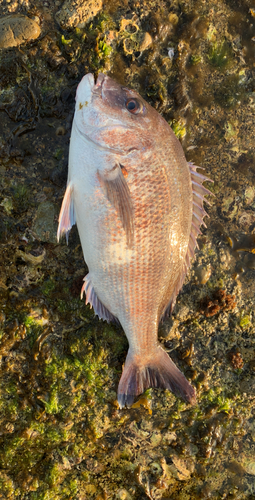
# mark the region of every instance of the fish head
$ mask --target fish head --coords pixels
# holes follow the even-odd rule
[[[102,148],[119,155],[137,158],[140,154],[143,158],[150,155],[158,140],[163,138],[164,134],[169,138],[169,126],[157,112],[136,92],[121,85],[103,73],[99,74],[96,83],[92,74],[85,75],[78,86],[76,96],[76,107],[74,120],[80,134],[96,146]]]

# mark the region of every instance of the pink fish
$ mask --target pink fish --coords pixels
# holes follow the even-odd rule
[[[76,223],[89,272],[84,279],[81,295],[86,294],[86,304],[90,303],[98,317],[108,321],[117,321],[122,325],[129,342],[129,349],[118,389],[119,406],[131,405],[135,397],[150,387],[167,388],[191,403],[196,401],[195,391],[158,342],[157,336],[159,320],[171,312],[193,257],[201,224],[206,213],[203,207],[204,196],[211,193],[202,184],[208,178],[197,172],[197,167],[187,163],[181,146],[167,122],[136,92],[120,85],[104,74],[99,74],[96,83],[92,74],[86,74],[77,88],[75,112],[70,143],[68,182],[59,218],[58,239]]]

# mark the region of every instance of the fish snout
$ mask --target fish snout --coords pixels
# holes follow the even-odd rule
[[[91,99],[91,95],[94,87],[94,74],[90,73],[84,76],[78,86],[76,92],[76,103],[81,103],[90,102]]]

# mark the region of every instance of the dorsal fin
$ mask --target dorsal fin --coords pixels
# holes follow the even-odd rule
[[[193,208],[192,223],[189,243],[188,246],[188,250],[186,256],[186,264],[188,269],[190,265],[190,262],[194,255],[195,248],[198,247],[197,238],[199,234],[201,234],[200,228],[203,224],[206,228],[206,226],[203,220],[205,216],[208,216],[207,212],[204,210],[203,203],[206,202],[210,205],[210,202],[204,197],[207,195],[212,195],[211,191],[207,189],[203,186],[203,182],[207,181],[214,182],[206,176],[202,174],[197,172],[197,168],[201,168],[194,165],[190,162],[188,165],[190,169],[191,175],[193,198]]]
[[[208,215],[202,204],[206,201],[210,206],[210,202],[204,197],[207,195],[214,195],[211,191],[202,186],[204,181],[214,182],[206,176],[197,172],[197,168],[201,168],[203,167],[198,167],[189,162],[188,164],[191,175],[193,198],[193,210],[191,230],[190,235],[187,252],[184,263],[183,268],[170,300],[162,315],[162,319],[163,319],[172,312],[175,304],[177,295],[182,287],[188,270],[195,253],[195,248],[198,247],[197,238],[199,234],[201,234],[200,228],[203,224],[206,228],[203,218]]]

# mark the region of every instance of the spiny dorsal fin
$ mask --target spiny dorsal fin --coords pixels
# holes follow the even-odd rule
[[[196,247],[198,247],[197,238],[199,234],[201,234],[200,228],[203,224],[206,228],[206,226],[203,220],[205,216],[208,216],[207,212],[204,210],[203,203],[206,202],[210,205],[209,201],[204,197],[207,195],[212,195],[211,191],[207,189],[203,186],[203,182],[207,181],[214,182],[206,176],[198,172],[197,173],[197,168],[202,168],[194,165],[190,162],[188,165],[190,169],[192,185],[193,197],[193,208],[192,223],[189,243],[186,257],[186,261],[187,269],[189,268],[191,261],[194,256],[194,252]]]
[[[202,225],[206,226],[203,220],[205,216],[209,216],[205,210],[202,203],[207,202],[210,206],[210,202],[204,197],[207,195],[212,195],[214,194],[203,186],[203,182],[207,181],[214,182],[204,175],[197,172],[197,168],[203,168],[195,166],[191,163],[188,163],[191,175],[193,198],[193,209],[191,230],[190,235],[186,257],[180,277],[175,287],[174,291],[170,300],[162,316],[162,320],[171,313],[175,304],[177,295],[182,287],[188,270],[190,266],[195,253],[195,248],[198,247],[197,240],[198,235],[201,234],[200,227]]]

